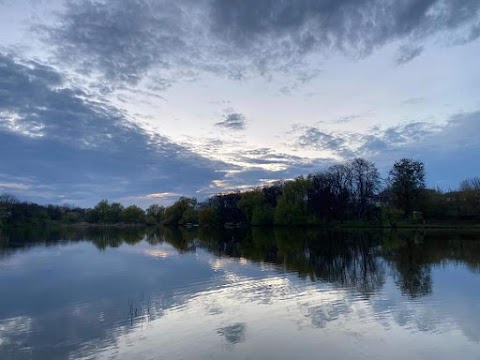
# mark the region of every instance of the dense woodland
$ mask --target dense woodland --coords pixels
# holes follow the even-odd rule
[[[243,192],[239,191],[215,195],[200,203],[194,198],[182,197],[170,206],[152,205],[145,210],[135,205],[125,207],[119,203],[102,200],[94,208],[86,209],[73,206],[41,205],[20,201],[14,196],[7,194],[0,195],[0,226],[37,225],[50,223],[111,225],[116,224],[173,225],[230,226],[251,225],[255,226],[274,225],[289,226],[342,224],[378,226],[396,226],[404,224],[439,224],[443,223],[480,224],[480,177],[464,180],[456,190],[447,192],[426,188],[424,163],[411,159],[402,159],[394,163],[387,179],[382,179],[374,163],[358,158],[350,162],[330,167],[325,171],[289,180],[277,181],[267,186]]]

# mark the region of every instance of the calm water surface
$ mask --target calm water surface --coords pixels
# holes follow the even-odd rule
[[[196,231],[161,229],[157,230],[89,230],[60,232],[18,231],[0,234],[0,359],[313,359],[480,359],[480,234],[434,233],[327,232],[310,230]]]

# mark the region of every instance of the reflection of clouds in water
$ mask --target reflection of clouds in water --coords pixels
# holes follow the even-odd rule
[[[32,318],[25,316],[19,316],[13,318],[5,319],[0,321],[0,346],[5,347],[10,347],[13,349],[24,347],[23,341],[25,338],[25,334],[31,331],[32,325]]]
[[[345,330],[344,326],[347,324],[349,328],[362,333],[361,329],[369,323],[373,325],[377,324],[387,332],[399,327],[408,333],[443,334],[450,334],[461,333],[470,341],[480,344],[480,323],[478,315],[480,311],[480,304],[472,297],[463,296],[453,299],[432,296],[421,301],[412,301],[400,293],[392,281],[376,296],[366,299],[359,295],[347,290],[341,291],[326,288],[300,292],[291,298],[296,300],[299,313],[303,316],[296,321],[300,330],[311,327],[332,330],[336,329]]]
[[[144,253],[145,255],[150,256],[156,258],[166,258],[170,256],[172,254],[170,254],[166,251],[158,249],[147,249],[149,250],[145,250]]]
[[[308,307],[306,316],[310,318],[313,326],[315,327],[324,328],[326,327],[327,323],[338,320],[340,316],[348,315],[352,311],[350,305],[346,299],[342,299],[331,302],[328,302],[315,306]]]
[[[296,301],[298,310],[302,316],[297,322],[301,329],[305,327],[324,328],[338,320],[343,316],[348,316],[353,313],[353,318],[358,318],[359,310],[358,306],[354,309],[355,298],[352,298],[346,290],[337,290],[326,287],[322,288],[311,286],[294,297],[291,298]]]
[[[396,285],[396,263],[383,262],[379,256],[368,263],[368,271],[360,271],[365,263],[357,256],[345,257],[349,262],[337,256],[324,257],[323,276],[315,282],[299,279],[298,273],[283,271],[278,266],[232,258],[218,258],[200,248],[195,253],[181,254],[169,244],[151,246],[141,242],[133,246],[122,246],[100,254],[91,246],[69,245],[70,252],[62,251],[65,256],[51,258],[51,265],[57,269],[53,284],[50,271],[40,278],[47,282],[47,287],[31,274],[38,273],[32,249],[27,253],[17,253],[31,268],[24,268],[32,273],[15,282],[10,279],[10,294],[15,303],[0,297],[0,310],[11,312],[5,317],[12,318],[17,314],[28,314],[32,320],[6,323],[0,323],[1,355],[6,342],[20,332],[22,322],[34,329],[23,341],[34,349],[56,341],[59,345],[53,350],[60,360],[69,354],[75,358],[97,356],[98,349],[111,349],[114,353],[133,352],[131,344],[165,353],[177,359],[175,351],[188,343],[197,343],[190,351],[211,350],[211,341],[225,343],[221,350],[239,350],[252,345],[263,336],[281,336],[286,332],[293,338],[298,335],[306,339],[309,335],[332,334],[340,339],[355,334],[366,341],[372,336],[383,338],[397,334],[408,337],[452,340],[452,345],[469,344],[476,347],[480,339],[479,305],[474,302],[480,295],[473,285],[479,276],[446,262],[444,267],[431,269],[433,291],[430,295],[414,298],[402,295],[401,288]],[[133,302],[133,313],[138,307],[138,316],[130,320],[129,301]],[[34,305],[30,302],[21,304],[28,293],[37,299]],[[77,278],[73,287],[69,274]],[[69,289],[61,296],[57,295],[61,289]],[[244,336],[247,323],[250,337]],[[173,255],[157,261],[165,253]],[[56,247],[51,247],[48,251],[56,252]],[[365,287],[358,284],[374,284]],[[85,273],[85,262],[89,269]],[[249,343],[236,346],[240,342]]]
[[[428,298],[423,298],[423,301],[407,301],[405,296],[402,296],[394,291],[389,291],[387,296],[383,298],[378,297],[372,300],[370,303],[374,318],[378,321],[388,330],[394,323],[410,332],[439,333],[450,333],[453,331],[458,330],[464,334],[470,341],[476,342],[480,342],[480,306],[475,298],[471,298],[458,294],[452,299],[434,295]]]
[[[217,333],[220,335],[224,336],[225,339],[228,343],[235,344],[246,341],[245,340],[245,336],[246,326],[244,323],[238,323],[236,324],[217,329]]]

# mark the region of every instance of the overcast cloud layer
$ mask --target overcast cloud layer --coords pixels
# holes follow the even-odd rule
[[[248,188],[275,180],[318,171],[334,163],[360,156],[375,161],[385,175],[394,160],[407,156],[425,161],[430,186],[455,187],[463,178],[479,175],[480,79],[477,62],[480,55],[480,1],[417,0],[391,1],[360,0],[166,1],[131,0],[113,1],[0,1],[0,190],[34,201],[91,205],[103,198],[144,205],[153,202],[167,203],[181,195],[204,197],[217,192]]]

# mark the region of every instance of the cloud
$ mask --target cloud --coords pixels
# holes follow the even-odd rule
[[[396,59],[396,64],[401,65],[411,61],[415,58],[419,56],[424,51],[423,46],[414,46],[404,45],[399,48],[399,52]]]
[[[222,127],[231,130],[244,130],[246,126],[246,120],[244,115],[240,113],[232,112],[233,113],[226,114],[221,122],[217,122],[215,125],[219,127]]]
[[[455,29],[465,26],[467,31],[475,28],[480,6],[475,0],[465,1],[460,4],[449,1],[435,0],[386,1],[367,0],[317,1],[305,0],[280,2],[273,0],[258,2],[253,0],[247,1],[227,1],[217,0],[212,7],[213,27],[217,33],[227,41],[232,42],[239,48],[249,49],[256,48],[264,54],[286,56],[293,60],[313,51],[335,50],[356,56],[368,54],[378,47],[395,40],[415,38],[420,39],[438,32]]]
[[[129,120],[128,116],[109,104],[91,100],[89,94],[78,89],[65,87],[64,78],[55,69],[36,62],[22,62],[6,55],[0,55],[0,159],[2,163],[2,172],[0,176],[0,190],[14,193],[24,199],[40,202],[66,202],[88,207],[103,198],[129,203],[147,205],[153,202],[161,202],[166,204],[181,195],[204,197],[220,192],[261,185],[277,179],[289,178],[315,171],[332,163],[329,159],[307,159],[278,152],[269,148],[250,148],[244,143],[235,144],[240,150],[232,149],[228,140],[212,139],[202,148],[194,145],[198,142],[191,138],[188,145],[180,145],[161,135],[149,133]],[[225,115],[222,126],[228,129],[239,130],[245,127],[245,116],[239,113],[232,112]]]
[[[314,127],[302,127],[301,133],[297,138],[295,146],[304,149],[309,149],[319,151],[328,151],[340,154],[345,157],[349,157],[353,155],[351,147],[352,134],[338,134],[326,132]]]
[[[390,150],[399,148],[413,144],[418,144],[436,132],[445,129],[431,123],[423,122],[412,122],[407,124],[389,127],[385,129],[374,127],[369,134],[342,131],[344,132],[338,133],[333,131],[327,132],[315,127],[298,127],[293,131],[298,133],[295,145],[300,148],[321,151],[327,151],[343,157],[366,156],[376,155],[386,150]]]
[[[100,71],[108,80],[116,82],[137,83],[142,76],[154,66],[169,67],[172,62],[178,63],[185,60],[185,56],[192,55],[185,41],[188,21],[183,18],[183,13],[180,7],[174,2],[163,1],[156,3],[140,0],[129,0],[118,2],[103,2],[86,0],[82,1],[67,2],[59,27],[44,28],[49,39],[56,46],[57,54],[61,60],[76,64],[86,71],[93,69]]]
[[[397,62],[404,63],[419,55],[423,48],[419,42],[438,33],[449,32],[455,41],[463,43],[475,40],[480,35],[478,19],[480,12],[480,3],[475,0],[456,2],[445,0],[359,0],[321,1],[306,0],[286,1],[267,0],[260,2],[252,0],[214,0],[209,2],[128,0],[116,2],[86,0],[68,2],[55,25],[41,28],[47,43],[55,48],[59,61],[76,65],[86,73],[100,72],[108,81],[135,84],[144,79],[154,79],[150,85],[164,89],[186,77],[195,78],[204,72],[242,80],[252,74],[266,75],[273,71],[297,72],[309,79],[312,73],[306,66],[309,55],[339,53],[355,58],[365,56],[386,44],[397,41],[403,42]],[[285,86],[282,91],[288,93],[292,86]]]
[[[64,87],[61,76],[54,68],[33,62],[22,63],[8,56],[0,54],[0,157],[2,164],[2,184],[10,184],[20,177],[30,179],[23,183],[26,188],[17,188],[17,193],[32,200],[44,202],[48,201],[59,202],[67,198],[71,202],[89,205],[102,198],[120,198],[128,196],[144,196],[163,192],[191,194],[197,189],[223,176],[226,165],[218,161],[209,160],[159,134],[152,134],[131,122],[127,116],[110,105],[89,100],[88,94],[77,89]]]
[[[331,156],[342,159],[350,159],[356,157],[364,157],[376,162],[384,170],[388,169],[394,161],[404,157],[418,158],[426,163],[429,177],[435,179],[443,179],[443,186],[455,187],[462,179],[458,176],[473,177],[479,170],[474,156],[480,147],[480,140],[476,135],[480,130],[480,111],[475,112],[455,114],[443,125],[438,125],[426,122],[414,122],[386,128],[373,127],[368,133],[323,131],[319,128],[306,126],[297,126],[291,133],[295,138],[293,146],[303,149],[325,152]]]

